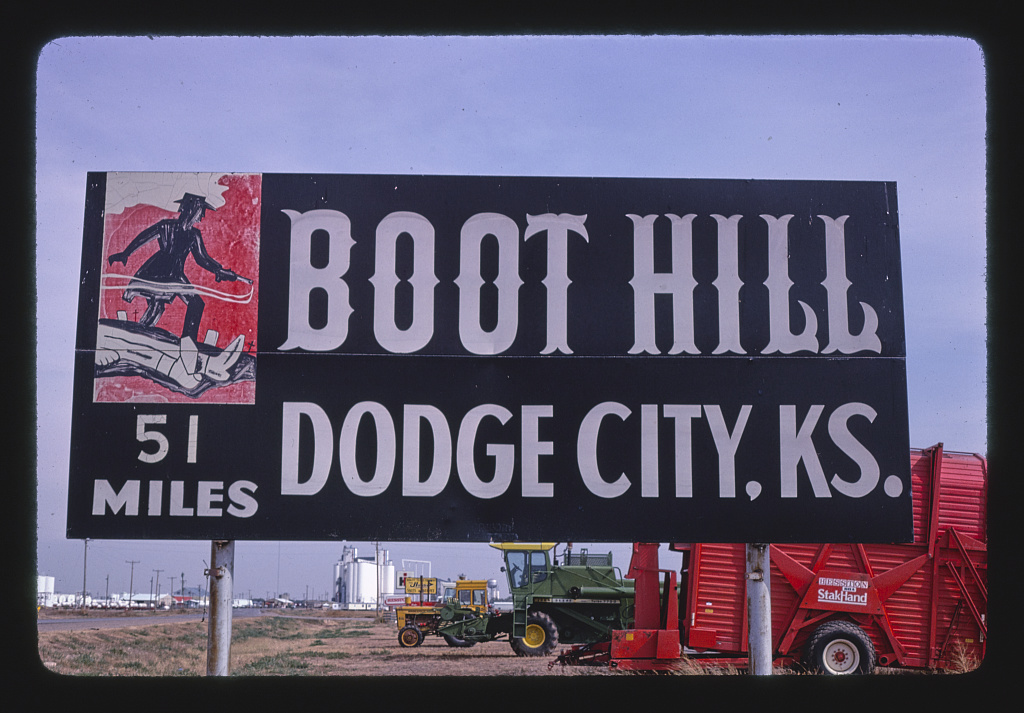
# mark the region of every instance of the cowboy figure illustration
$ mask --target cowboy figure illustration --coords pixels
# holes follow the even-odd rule
[[[185,264],[190,253],[198,266],[212,273],[218,281],[242,281],[251,286],[253,281],[224,267],[208,254],[198,225],[207,210],[215,210],[203,196],[186,192],[178,201],[179,216],[162,220],[141,231],[123,251],[111,254],[107,264],[120,263],[126,267],[131,254],[153,240],[157,240],[159,249],[148,258],[129,280],[122,296],[127,303],[140,296],[147,300],[147,308],[137,323],[105,319],[100,320],[96,353],[97,375],[137,374],[144,375],[176,391],[195,397],[213,385],[252,377],[252,359],[246,359],[244,367],[240,362],[245,337],[239,334],[224,350],[216,349],[217,331],[208,329],[204,342],[198,345],[200,324],[206,304],[201,294],[236,302],[247,301],[192,284],[185,275]],[[180,340],[170,333],[155,326],[174,299],[180,299],[186,307]]]
[[[146,298],[148,306],[139,323],[146,327],[155,325],[170,302],[179,297],[186,305],[186,313],[181,336],[198,339],[199,326],[206,304],[200,295],[178,285],[191,286],[184,272],[186,258],[192,253],[197,265],[214,274],[218,282],[239,279],[237,273],[223,267],[207,253],[200,230],[195,226],[203,219],[206,210],[214,210],[202,196],[186,193],[177,202],[180,206],[178,218],[161,220],[138,234],[123,251],[112,255],[107,260],[110,265],[119,262],[126,266],[129,256],[139,248],[154,239],[158,240],[159,250],[140,267],[124,294],[124,299],[129,302],[140,295]]]

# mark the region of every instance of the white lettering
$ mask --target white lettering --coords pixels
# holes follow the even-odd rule
[[[864,403],[848,403],[836,409],[830,417],[828,425],[829,433],[834,443],[859,466],[860,476],[857,481],[851,483],[843,479],[836,473],[831,480],[832,487],[844,495],[857,498],[865,496],[873,490],[879,481],[880,471],[878,464],[873,456],[849,431],[847,424],[851,416],[862,416],[872,423],[877,415],[874,409]]]
[[[665,417],[675,419],[675,471],[676,497],[692,497],[692,419],[700,417],[701,409],[700,405],[674,405],[670,404],[664,406]]]
[[[632,412],[625,406],[615,402],[604,402],[591,409],[581,423],[577,445],[577,461],[583,481],[589,491],[602,498],[612,498],[620,496],[630,487],[631,483],[623,472],[614,482],[607,482],[601,475],[597,456],[597,442],[602,421],[606,416],[613,415],[625,420]]]
[[[370,497],[381,494],[390,485],[394,472],[396,460],[396,436],[394,424],[388,411],[383,405],[373,402],[361,402],[352,407],[343,422],[339,439],[339,461],[343,479],[350,491],[357,496]],[[364,415],[370,416],[375,428],[377,451],[376,463],[374,473],[370,481],[363,481],[358,471],[356,453],[356,444],[359,425]]]
[[[139,442],[145,443],[151,441],[157,444],[156,452],[150,453],[142,449],[138,455],[138,460],[147,463],[155,463],[160,461],[167,455],[169,446],[167,437],[161,432],[148,430],[147,426],[154,424],[166,424],[166,415],[141,415],[137,415],[136,438]]]
[[[828,315],[817,315],[810,305],[791,296],[789,227],[794,214],[759,216],[768,227],[767,246],[768,343],[762,354],[881,352],[878,314],[870,305],[859,301],[864,321],[853,335],[848,294],[852,284],[847,275],[845,224],[849,217],[816,216],[824,223],[825,294]],[[335,210],[320,209],[303,212],[283,210],[291,221],[287,337],[281,350],[330,351],[346,342],[352,309],[345,275],[349,272],[353,242],[349,217]],[[417,212],[394,211],[376,225],[373,286],[373,334],[381,348],[392,353],[412,353],[425,348],[435,334],[435,296],[439,282],[435,269],[436,235],[430,220]],[[519,226],[504,214],[484,212],[469,217],[460,229],[458,291],[458,329],[463,348],[470,354],[497,355],[509,350],[518,336],[520,291],[524,283],[519,270]],[[695,343],[695,293],[693,221],[698,215],[665,213],[671,224],[671,270],[655,272],[655,228],[660,215],[626,214],[633,226],[633,274],[629,282],[633,292],[634,340],[628,354],[661,354],[656,342],[656,298],[662,294],[671,297],[672,343],[667,354],[701,354]],[[590,243],[585,214],[550,213],[527,214],[523,241],[546,234],[546,335],[541,354],[573,354],[569,341],[569,241],[571,232]],[[744,354],[740,324],[741,294],[739,227],[743,215],[710,214],[717,224],[717,274],[712,284],[717,291],[718,342],[712,354]],[[484,240],[492,236],[498,242],[497,276],[489,284],[482,273],[481,259]],[[413,248],[412,271],[407,277],[397,275],[398,246],[403,235],[411,238]],[[399,327],[399,297],[403,286],[411,288],[411,317],[408,326]],[[313,256],[314,236],[324,236],[325,258]],[[828,336],[827,348],[818,347],[819,317]],[[491,304],[497,305],[494,326],[483,327]],[[139,453],[143,460],[162,457],[160,449],[155,454]],[[804,318],[791,312],[797,304]],[[159,433],[146,439],[160,441]]]
[[[861,605],[867,605],[867,592],[860,594],[855,594],[842,590],[836,590],[818,589],[818,602],[839,603]]]
[[[659,497],[659,468],[658,463],[659,455],[658,420],[659,407],[655,404],[643,404],[641,408],[641,497]]]
[[[197,516],[219,516],[223,513],[220,507],[214,507],[214,503],[218,503],[223,501],[223,496],[220,492],[223,488],[223,482],[211,481],[199,481],[198,486],[198,493],[196,509]]]
[[[695,354],[700,353],[694,343],[694,314],[693,291],[696,286],[692,266],[692,220],[696,217],[694,213],[681,217],[670,214],[666,215],[671,220],[672,272],[657,274],[654,270],[654,225],[657,215],[642,216],[627,214],[634,226],[634,277],[629,281],[634,293],[634,318],[635,340],[629,354],[649,353],[659,354],[655,339],[655,294],[668,294],[672,295],[673,317],[673,344],[668,354],[686,353]]]
[[[155,480],[149,481],[149,491],[148,516],[161,515],[162,509],[163,481]]]
[[[229,515],[240,517],[250,517],[255,514],[258,508],[258,504],[256,500],[253,496],[258,486],[253,482],[246,480],[240,480],[232,483],[229,487],[228,492],[228,496],[231,502],[227,509]]]
[[[825,223],[826,267],[826,278],[821,284],[826,288],[829,332],[829,343],[822,353],[831,353],[835,351],[848,354],[864,350],[881,353],[881,343],[877,336],[878,318],[873,308],[863,302],[859,302],[864,314],[864,325],[857,335],[850,334],[847,300],[847,292],[852,283],[847,278],[844,225],[849,216],[845,215],[835,219],[822,215],[817,216]]]
[[[99,516],[104,515],[108,506],[112,514],[117,514],[123,507],[127,516],[134,516],[138,514],[138,510],[140,494],[140,480],[127,480],[119,492],[115,492],[108,480],[95,480],[94,485],[94,490],[92,508],[92,515]]]
[[[195,463],[197,458],[197,454],[198,438],[197,434],[198,424],[198,415],[194,414],[189,417],[188,443],[187,456],[187,463]]]
[[[543,281],[547,294],[547,343],[541,354],[548,354],[558,351],[568,354],[573,353],[567,342],[568,287],[572,283],[568,276],[568,233],[571,231],[583,237],[586,242],[590,239],[584,226],[587,215],[557,214],[550,213],[541,215],[527,215],[528,226],[524,234],[524,241],[536,234],[547,232],[547,273]]]
[[[512,219],[498,213],[481,213],[471,217],[462,227],[460,250],[460,273],[455,282],[459,289],[459,332],[464,347],[471,353],[489,355],[502,353],[512,345],[518,331],[519,289],[523,283],[519,276],[519,228]],[[493,284],[497,289],[498,308],[497,323],[493,330],[487,331],[480,326],[481,289],[484,283],[480,268],[482,240],[492,234],[498,241],[498,274]]]
[[[450,430],[442,412],[435,407],[427,405],[406,405],[404,410],[403,427],[403,495],[415,497],[428,497],[437,495],[446,487],[451,471],[452,447]],[[430,471],[425,481],[419,481],[420,467],[420,424],[425,421],[430,428],[433,445],[433,458]]]
[[[742,406],[731,434],[721,413],[721,406],[711,405],[704,408],[719,456],[719,491],[720,497],[727,498],[735,497],[735,455],[752,408],[751,404]]]
[[[523,406],[522,411],[522,497],[553,497],[553,484],[549,482],[542,483],[539,479],[539,456],[544,455],[552,455],[554,451],[554,444],[550,441],[540,441],[539,436],[539,419],[544,418],[549,418],[553,416],[553,407],[549,405],[540,405],[536,406]]]
[[[349,268],[351,247],[355,244],[351,234],[349,217],[340,212],[323,208],[302,213],[291,210],[282,210],[291,219],[288,312],[288,337],[280,349],[287,350],[299,348],[311,351],[327,351],[341,346],[347,338],[349,318],[352,312],[349,300],[348,286],[343,277]],[[310,294],[318,288],[326,293],[326,325],[315,329],[310,323]],[[311,260],[312,235],[318,231],[323,231],[328,235],[329,259],[324,267],[313,267]]]
[[[858,589],[865,588],[869,585],[866,581],[860,580],[854,580],[842,578],[826,577],[818,577],[818,584],[821,586],[835,586],[852,589]]]
[[[194,516],[217,517],[223,515],[223,509],[216,504],[223,501],[224,482],[218,481],[198,481],[193,484],[185,481],[170,481],[170,501],[167,515],[174,517],[190,517]],[[105,516],[108,512],[115,515],[122,511],[125,516],[138,516],[142,481],[129,479],[119,491],[115,491],[107,480],[95,480],[92,513],[97,516]],[[255,483],[244,479],[229,484],[228,495],[231,502],[227,509],[228,514],[238,517],[249,517],[257,512],[258,504],[253,495],[257,488]],[[147,515],[151,517],[163,516],[163,481],[153,480],[149,482],[148,492]],[[195,508],[185,506],[186,489],[194,485],[197,498]]]
[[[856,498],[863,497],[873,491],[880,479],[880,468],[872,453],[849,432],[848,421],[854,416],[862,416],[872,423],[877,415],[874,409],[866,404],[854,402],[838,406],[828,419],[828,432],[832,442],[858,466],[860,476],[852,482],[835,473],[829,482],[824,474],[812,436],[815,427],[824,409],[822,405],[811,406],[805,419],[798,429],[796,423],[796,407],[792,405],[780,405],[780,472],[782,497],[797,497],[798,466],[802,461],[816,498],[826,498],[832,495],[828,482],[841,494]]]
[[[812,432],[824,408],[823,404],[811,406],[805,419],[798,432],[796,425],[796,407],[792,405],[780,405],[780,472],[782,497],[797,497],[797,467],[802,460],[816,498],[827,498],[831,496],[812,438]]]
[[[745,353],[740,341],[740,324],[739,320],[740,288],[744,285],[739,276],[738,222],[743,216],[734,214],[728,218],[717,214],[712,214],[718,225],[718,274],[713,283],[718,292],[719,343],[713,353],[720,354],[731,352],[741,354]]]
[[[394,353],[410,353],[423,348],[433,335],[434,301],[434,288],[439,282],[434,273],[435,234],[432,224],[421,215],[410,212],[395,212],[385,217],[377,226],[375,253],[375,274],[369,279],[374,288],[374,332],[378,342],[382,347]],[[413,272],[407,281],[413,287],[413,313],[411,325],[406,329],[399,329],[395,323],[396,289],[400,281],[396,273],[397,240],[401,234],[407,234],[413,239]]]
[[[474,453],[477,431],[482,420],[487,417],[496,418],[503,426],[513,415],[505,408],[491,404],[485,404],[471,409],[464,418],[459,429],[457,448],[457,469],[462,484],[471,495],[484,499],[494,498],[504,493],[510,485],[513,473],[514,461],[514,447],[507,444],[486,444],[486,453],[494,459],[495,467],[493,480],[484,482],[476,471]]]
[[[316,404],[300,402],[284,402],[282,417],[282,438],[281,491],[283,495],[314,495],[320,491],[326,482],[333,458],[333,434],[330,422],[325,412]],[[311,422],[313,429],[314,457],[312,471],[309,478],[305,482],[299,483],[299,447],[300,419],[305,415]]]
[[[192,516],[194,512],[193,508],[184,506],[185,484],[183,481],[172,481],[170,491],[170,510],[169,514],[172,516]]]
[[[764,283],[769,289],[769,343],[763,353],[768,354],[778,352],[789,354],[800,351],[818,352],[818,345],[816,335],[817,325],[816,316],[808,304],[798,300],[804,314],[805,322],[803,331],[799,334],[792,333],[790,322],[790,307],[789,290],[794,284],[788,274],[789,251],[788,224],[793,215],[785,215],[779,218],[768,215],[760,215],[769,226],[768,243],[768,277]]]

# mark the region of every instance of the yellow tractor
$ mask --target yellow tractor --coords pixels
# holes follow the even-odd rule
[[[439,633],[439,629],[455,622],[489,613],[491,609],[489,590],[497,585],[495,580],[470,580],[461,578],[445,587],[442,595],[436,603],[416,605],[410,603],[396,609],[399,644],[404,647],[412,647],[419,646],[427,635],[441,635],[449,646],[457,647],[472,646],[475,642],[468,642],[453,635]]]

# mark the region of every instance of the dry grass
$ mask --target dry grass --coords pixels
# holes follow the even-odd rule
[[[368,618],[306,618],[282,616],[267,616],[233,621],[230,669],[231,676],[487,676],[491,675],[530,676],[600,675],[612,673],[605,669],[549,667],[550,657],[518,658],[506,642],[491,642],[468,648],[452,649],[437,637],[428,637],[421,646],[410,650],[398,646],[396,625],[380,623]],[[45,667],[59,674],[73,676],[204,676],[206,668],[206,624],[198,622],[168,623],[113,629],[39,633],[39,656]]]
[[[955,638],[950,651],[950,665],[948,669],[949,673],[965,673],[976,670],[980,666],[981,662],[974,652],[968,649],[961,638]]]
[[[517,658],[506,641],[484,643],[468,648],[450,648],[438,637],[427,637],[421,646],[410,649],[399,647],[394,623],[379,623],[369,616],[337,616],[334,612],[318,616],[263,616],[233,620],[230,671],[232,676],[475,676],[619,676],[632,674],[597,666],[550,666],[555,657]],[[206,675],[207,623],[177,621],[171,616],[160,619],[141,617],[138,626],[72,631],[39,631],[38,654],[46,669],[67,676],[164,677],[197,677]],[[671,675],[725,676],[744,675],[746,671],[683,657]],[[956,664],[948,672],[971,672],[980,664],[964,647],[954,645],[952,656]],[[773,674],[792,675],[794,670],[775,668]],[[901,673],[907,671],[879,668],[878,673]]]
[[[45,666],[58,673],[73,675],[132,676],[196,676],[205,674],[206,634],[205,624],[195,623],[175,623],[115,629],[44,633],[39,633],[39,655]]]

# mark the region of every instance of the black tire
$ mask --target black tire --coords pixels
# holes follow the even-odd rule
[[[403,627],[398,634],[398,639],[401,646],[406,648],[410,648],[418,646],[423,642],[424,637],[423,633],[417,626],[410,624]]]
[[[872,672],[876,665],[876,653],[870,638],[862,629],[851,622],[842,620],[834,620],[825,623],[818,627],[807,641],[804,650],[804,663],[808,670],[827,675],[867,674]]]
[[[477,643],[473,641],[469,641],[446,634],[442,634],[442,638],[444,639],[448,646],[458,648],[469,648]]]
[[[557,628],[550,616],[540,612],[532,612],[528,614],[526,638],[515,638],[511,640],[511,646],[518,656],[544,656],[550,654],[558,644],[559,636]]]

